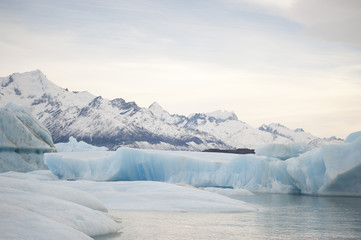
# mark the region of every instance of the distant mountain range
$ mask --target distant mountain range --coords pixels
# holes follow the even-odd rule
[[[0,78],[0,102],[1,108],[10,102],[20,105],[24,105],[30,108],[34,116],[48,128],[52,135],[54,143],[67,142],[70,136],[97,146],[105,146],[113,150],[121,146],[176,150],[203,150],[213,148],[223,149],[250,148],[269,143],[283,143],[304,142],[316,146],[330,142],[337,142],[341,140],[334,137],[326,139],[316,137],[300,129],[291,130],[280,124],[275,123],[255,128],[239,120],[234,112],[217,111],[210,113],[195,113],[188,116],[170,114],[155,102],[148,108],[139,107],[135,102],[127,102],[121,98],[110,100],[84,92],[72,92],[62,88],[49,81],[41,71],[37,70],[31,72],[21,73],[14,73],[7,77]]]

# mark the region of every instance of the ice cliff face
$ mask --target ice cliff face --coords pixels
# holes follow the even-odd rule
[[[104,99],[100,96],[97,97],[87,92],[72,92],[57,86],[48,80],[44,74],[37,70],[21,74],[15,73],[7,77],[0,78],[0,106],[4,106],[9,102],[29,107],[36,118],[49,129],[55,143],[68,141],[71,136],[96,146],[104,146],[114,150],[121,146],[175,150],[202,150],[210,148],[230,149],[235,148],[250,148],[269,143],[290,143],[298,141],[310,142],[314,141],[314,145],[318,146],[326,141],[299,130],[291,130],[283,126],[265,125],[258,129],[238,120],[237,116],[231,112],[217,111],[210,113],[196,113],[187,117],[175,114],[170,114],[157,103],[153,103],[149,108],[143,108],[132,102],[127,102],[120,98],[110,100]]]
[[[25,108],[12,105],[8,105],[4,108],[0,108],[0,172],[11,171],[21,171],[25,172],[40,169],[46,169],[43,160],[43,153],[50,152],[54,152],[55,148],[49,131],[32,116],[30,112]]]
[[[361,178],[361,132],[349,138],[347,142],[327,145],[307,151],[300,145],[285,146],[281,144],[262,149],[263,156],[253,155],[243,155],[216,153],[168,151],[121,148],[112,152],[105,152],[49,153],[45,155],[45,161],[50,170],[59,178],[70,179],[83,179],[101,181],[159,181],[188,184],[198,187],[225,187],[242,188],[253,192],[284,193],[319,195],[361,196],[361,188],[360,184]]]

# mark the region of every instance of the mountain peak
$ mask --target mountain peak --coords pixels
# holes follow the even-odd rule
[[[163,120],[169,120],[171,117],[169,113],[161,107],[159,103],[155,102],[153,102],[149,107],[148,109],[153,115],[158,117]]]
[[[156,111],[160,111],[158,110],[164,111],[164,110],[160,105],[159,103],[155,101],[156,102],[154,102],[150,105],[148,109],[152,111],[155,110]]]
[[[32,87],[39,87],[39,83],[41,87],[42,86],[47,87],[54,84],[49,80],[47,78],[40,70],[35,70],[31,71],[23,73],[14,73],[9,76],[9,79],[16,80],[17,83],[25,87],[27,85],[36,85]]]
[[[289,131],[289,132],[293,131],[283,125],[279,123],[271,123],[269,124],[264,124],[259,127],[259,130],[272,133],[277,133],[285,131]]]
[[[6,77],[0,78],[0,86],[3,93],[7,92],[7,94],[14,92],[17,96],[21,96],[23,98],[41,98],[43,94],[43,90],[48,92],[49,89],[59,88],[49,81],[43,73],[39,70],[36,70],[23,73],[14,73]]]
[[[32,78],[37,77],[46,78],[44,74],[43,74],[41,70],[37,69],[35,70],[22,73],[17,73],[17,72],[10,75],[14,77],[17,76],[19,77],[20,76],[24,78],[24,77],[28,78]]]
[[[230,112],[221,110],[217,110],[209,113],[205,113],[206,116],[213,117],[220,120],[238,120],[238,119],[237,115],[233,112]]]
[[[321,144],[328,140],[313,141],[319,139],[301,130],[291,130],[279,124],[262,125],[258,130],[238,120],[235,113],[220,110],[208,113],[197,113],[187,117],[180,115],[171,115],[156,102],[152,103],[148,108],[140,108],[133,102],[128,102],[120,98],[109,100],[97,97],[87,92],[77,92],[69,91],[54,84],[39,70],[25,73],[15,73],[6,77],[0,77],[0,107],[10,102],[29,107],[34,115],[51,131],[55,142],[68,141],[70,135],[89,143],[100,146],[107,146],[111,149],[115,149],[121,146],[182,150],[202,150],[208,148],[230,149],[244,147],[251,148],[268,143],[313,142],[312,145]]]
[[[40,75],[44,75],[42,71],[38,69],[35,70],[27,72],[30,73],[31,73],[35,75],[35,74]]]

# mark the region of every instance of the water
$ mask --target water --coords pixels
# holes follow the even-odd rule
[[[125,211],[110,211],[111,216],[118,220],[122,228],[119,234],[111,235],[97,239],[101,240],[110,239],[124,239],[131,240],[135,239],[174,240],[195,239],[199,240],[224,239],[339,239],[361,239],[361,198],[329,197],[319,197],[288,195],[257,194],[253,196],[240,198],[240,200],[253,204],[260,210],[256,212],[240,213],[201,213],[187,212]]]

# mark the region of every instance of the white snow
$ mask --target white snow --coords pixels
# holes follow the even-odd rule
[[[120,146],[139,147],[185,150],[202,150],[212,148],[254,148],[260,145],[270,143],[288,143],[302,141],[318,145],[328,142],[303,131],[289,129],[278,124],[264,125],[262,129],[255,128],[239,120],[233,112],[217,111],[210,113],[189,115],[201,117],[192,119],[176,114],[171,115],[157,103],[153,103],[149,108],[138,107],[135,103],[127,103],[121,99],[110,100],[95,96],[87,92],[72,92],[55,85],[40,72],[40,70],[20,74],[16,73],[6,77],[0,77],[0,106],[4,106],[9,102],[29,107],[36,118],[51,130],[55,141],[62,141],[72,135],[78,139],[85,139],[97,142],[101,139],[106,139],[106,144],[114,150]],[[148,139],[146,134],[151,134]]]
[[[99,147],[88,144],[86,142],[82,141],[77,141],[74,137],[70,137],[68,142],[66,143],[59,143],[55,144],[55,146],[58,152],[75,152],[94,151],[106,151],[109,149],[105,147]]]
[[[170,123],[175,123],[174,120],[169,113],[162,108],[159,104],[160,103],[155,102],[151,104],[148,109],[154,116],[155,117],[163,121]]]
[[[37,105],[31,105],[34,99],[42,99],[51,96],[58,100],[61,100],[62,105],[60,106],[61,110],[66,110],[68,107],[73,106],[75,101],[80,107],[87,106],[95,96],[85,91],[76,93],[67,91],[49,81],[43,73],[39,70],[22,73],[15,73],[11,75],[13,81],[8,88],[2,88],[2,92],[5,96],[0,96],[1,101],[0,105],[9,103],[10,102],[20,105],[27,106],[31,109],[34,116],[40,116],[39,120],[46,119],[50,115],[43,110],[48,107],[46,102],[41,102]],[[10,81],[9,77],[0,78],[0,82],[4,83]],[[14,89],[18,89],[21,93],[20,97],[14,93]]]
[[[206,113],[205,114],[205,115],[216,118],[216,119],[223,120],[238,120],[238,119],[237,115],[233,112],[230,112],[221,110],[217,110],[212,112]]]
[[[361,196],[361,187],[354,182],[361,181],[361,175],[357,169],[361,168],[361,136],[350,143],[344,143],[328,145],[303,153],[303,145],[292,147],[279,145],[274,151],[284,158],[283,149],[290,149],[291,155],[301,155],[286,160],[267,156],[206,153],[183,152],[121,148],[114,152],[82,153],[46,153],[45,162],[51,171],[60,178],[69,179],[83,179],[101,181],[107,180],[148,181],[158,181],[174,183],[183,183],[199,187],[229,187],[246,189],[253,192],[318,194],[333,195],[331,194]]]

